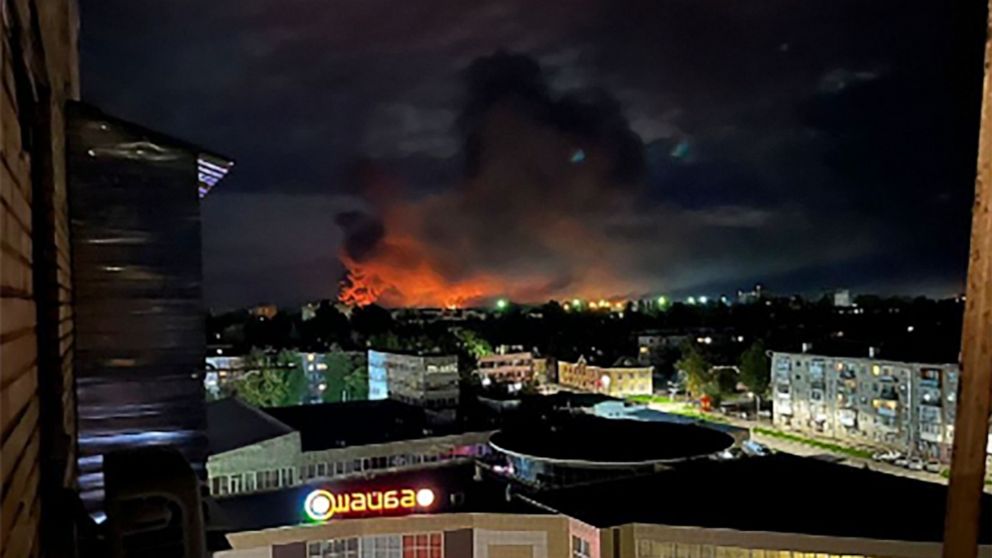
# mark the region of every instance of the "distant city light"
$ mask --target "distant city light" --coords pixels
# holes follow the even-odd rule
[[[912,333],[915,329],[915,327],[911,325],[907,327],[907,332],[908,332]]]
[[[581,307],[581,300],[577,298],[572,300],[572,306],[576,308],[577,309]]]
[[[501,310],[506,309],[508,306],[508,301],[505,299],[498,299],[496,303],[496,307]]]
[[[569,303],[565,303],[562,308],[566,311],[570,311],[571,310],[571,306]]]
[[[691,296],[686,299],[687,304],[691,305],[695,305],[696,303],[696,298]]]
[[[699,303],[702,304],[707,304],[708,300],[708,297],[706,296],[699,296],[698,299]]]
[[[667,298],[664,296],[659,296],[657,299],[657,303],[659,306],[663,306],[667,304]]]

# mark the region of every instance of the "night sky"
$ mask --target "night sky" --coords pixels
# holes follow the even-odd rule
[[[760,281],[774,292],[812,294],[837,287],[887,294],[950,295],[963,289],[976,149],[983,13],[950,13],[950,2],[637,0],[497,1],[273,0],[81,0],[82,98],[106,111],[236,158],[236,169],[202,202],[206,299],[214,309],[267,301],[283,304],[336,296],[346,267],[386,305],[474,304],[504,295],[518,301],[728,293]]]

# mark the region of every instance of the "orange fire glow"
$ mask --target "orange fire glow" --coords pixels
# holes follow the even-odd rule
[[[359,263],[344,253],[338,255],[349,272],[339,291],[339,300],[347,305],[360,306],[377,303],[389,306],[404,306],[458,308],[475,304],[498,290],[499,282],[496,278],[484,276],[452,281],[444,277],[431,262],[427,252],[416,238],[409,236],[387,236],[381,243],[374,258]]]

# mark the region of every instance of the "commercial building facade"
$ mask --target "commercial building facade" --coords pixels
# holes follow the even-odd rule
[[[888,448],[925,459],[949,461],[952,443],[959,369],[956,363],[935,364],[903,362],[874,358],[836,357],[806,353],[787,353],[773,352],[771,360],[771,388],[773,392],[773,421],[779,428],[806,432],[859,444]]]
[[[574,363],[558,361],[557,365],[558,373],[558,383],[564,387],[605,394],[610,396],[621,397],[636,395],[649,395],[653,393],[652,366],[620,367],[601,367],[588,364],[583,356],[578,361]]]
[[[456,355],[414,355],[368,350],[369,400],[391,399],[418,406],[436,413],[451,411],[457,406],[459,400],[458,371],[458,361]]]
[[[565,515],[471,513],[467,514],[423,515],[400,518],[356,519],[318,525],[240,533],[229,536],[233,549],[213,554],[218,558],[481,558],[680,558],[685,557],[728,558],[907,558],[940,557],[941,543],[810,536],[799,534],[630,523],[608,528],[597,528]],[[979,555],[985,557],[992,556],[989,546],[982,546]]]
[[[234,550],[214,554],[218,558],[266,557],[295,558],[500,558],[522,557],[545,558],[565,557],[589,558],[601,556],[598,529],[567,516],[556,514],[537,514],[458,513],[438,515],[419,515],[403,517],[354,519],[312,526],[241,533],[228,536]]]

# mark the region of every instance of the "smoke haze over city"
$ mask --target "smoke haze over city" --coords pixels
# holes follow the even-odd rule
[[[760,282],[782,292],[814,292],[839,286],[890,293],[952,294],[963,288],[973,171],[978,59],[968,37],[952,34],[952,13],[941,3],[782,2],[652,1],[530,3],[510,0],[470,3],[437,0],[400,5],[383,2],[180,1],[142,6],[117,0],[87,3],[82,13],[84,95],[112,112],[206,145],[223,145],[239,165],[203,204],[205,285],[208,302],[215,307],[334,298],[396,306],[481,305],[502,297],[525,303],[576,297],[616,299],[649,295],[716,294]]]

